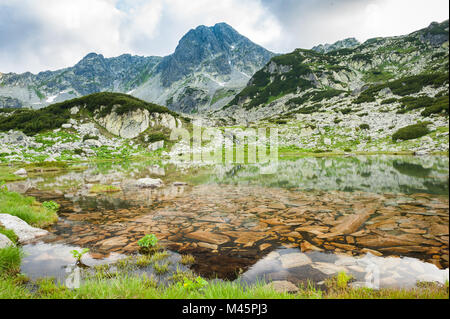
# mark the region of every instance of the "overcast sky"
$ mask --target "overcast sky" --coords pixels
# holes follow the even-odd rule
[[[0,0],[0,73],[53,70],[73,65],[89,52],[97,52],[109,57],[127,53],[142,55],[166,55],[173,52],[180,38],[190,29],[200,25],[213,25],[218,22],[226,22],[248,38],[272,51],[280,53],[289,52],[297,48],[308,48],[321,43],[330,43],[348,37],[355,37],[361,41],[377,36],[388,36],[405,34],[427,26],[433,21],[448,20],[449,0],[234,0],[25,0]]]

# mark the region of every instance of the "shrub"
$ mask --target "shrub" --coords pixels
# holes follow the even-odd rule
[[[355,103],[359,104],[365,102],[373,102],[376,100],[375,97],[379,91],[385,88],[389,88],[394,94],[398,95],[403,96],[416,93],[421,91],[423,87],[428,86],[438,87],[448,83],[448,72],[446,73],[424,73],[417,75],[406,77],[393,81],[381,84],[371,86],[367,90],[363,91],[355,101]]]
[[[432,114],[438,114],[444,112],[448,115],[449,113],[449,96],[447,95],[448,96],[443,96],[438,98],[434,100],[433,104],[425,108],[425,110],[420,114],[423,116],[428,116]]]
[[[344,115],[354,112],[355,111],[351,108],[349,107],[347,108],[341,109],[340,112]]]
[[[359,125],[359,128],[362,130],[369,130],[370,128],[370,126],[369,125],[364,123],[364,124]]]
[[[166,135],[162,133],[151,133],[147,135],[147,142],[151,143],[163,140],[166,141],[167,139]]]
[[[46,201],[42,203],[43,207],[48,208],[46,209],[52,210],[56,212],[59,209],[60,205],[53,201]]]
[[[86,134],[88,135],[84,135],[82,141],[85,142],[87,140],[99,140],[99,137],[97,136]]]
[[[158,242],[158,238],[153,234],[148,234],[146,235],[138,241],[138,244],[141,249],[142,252],[145,253],[151,253],[156,251],[157,244]]]
[[[321,104],[314,104],[314,105],[298,109],[296,112],[302,114],[311,114],[318,111],[322,106]]]
[[[372,95],[366,93],[365,95],[363,91],[363,94],[362,92],[355,101],[356,104],[367,103],[371,102],[375,102],[376,100],[376,98]]]
[[[396,98],[389,98],[387,99],[386,99],[382,101],[381,102],[380,104],[382,105],[386,104],[390,104],[394,103],[398,101]]]
[[[409,140],[418,138],[426,135],[430,132],[428,128],[426,123],[420,123],[412,125],[411,125],[401,128],[396,132],[394,133],[392,137],[393,141],[402,140]]]
[[[427,107],[433,104],[434,100],[433,98],[426,96],[412,97],[408,96],[403,98],[399,100],[402,104],[402,105],[405,109],[406,110],[412,110],[420,108]]]
[[[320,101],[324,99],[330,99],[341,94],[345,92],[346,91],[341,90],[331,89],[326,89],[328,90],[320,91],[319,91],[316,93],[314,95],[311,99],[313,101]]]

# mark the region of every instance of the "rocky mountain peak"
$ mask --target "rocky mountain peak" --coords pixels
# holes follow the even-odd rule
[[[241,35],[226,23],[218,23],[213,26],[199,26],[186,33],[179,42],[174,53],[163,58],[154,56],[145,57],[125,54],[116,57],[106,58],[101,54],[90,52],[74,66],[59,70],[42,72],[36,75],[30,73],[5,75],[1,77],[0,96],[17,99],[25,106],[39,107],[92,93],[107,91],[128,93],[145,100],[168,106],[175,110],[190,112],[202,107],[206,108],[213,104],[217,107],[225,105],[248,81],[253,74],[265,65],[274,54]]]
[[[158,67],[158,71],[162,73],[162,82],[164,86],[168,86],[184,77],[190,73],[200,65],[205,64],[209,64],[208,72],[220,74],[229,74],[232,72],[231,63],[239,50],[244,48],[252,50],[259,55],[261,52],[264,56],[265,63],[272,54],[263,48],[252,42],[247,38],[241,35],[234,29],[226,23],[218,23],[211,27],[202,25],[192,29],[183,36],[173,54],[164,58],[162,62]]]
[[[425,42],[437,47],[441,46],[444,43],[449,41],[449,20],[446,20],[441,23],[436,22],[432,22],[428,27],[411,34],[414,35],[418,35],[420,40],[423,42]]]

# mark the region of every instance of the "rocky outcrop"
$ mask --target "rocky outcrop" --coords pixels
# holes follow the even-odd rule
[[[37,237],[44,236],[49,233],[45,230],[33,227],[29,225],[24,221],[18,217],[7,214],[0,214],[0,224],[4,226],[5,228],[13,230],[16,235],[17,235],[19,239],[19,243],[24,243],[33,239]]]
[[[150,113],[148,110],[140,109],[120,115],[115,112],[115,107],[107,116],[97,118],[98,123],[104,127],[111,133],[124,138],[135,138],[150,127],[161,126],[170,129],[181,127],[181,121],[170,114],[166,113]]]

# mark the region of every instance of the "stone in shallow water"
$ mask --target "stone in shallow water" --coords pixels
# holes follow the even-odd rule
[[[311,259],[305,254],[301,253],[288,253],[290,254],[281,255],[281,260],[283,268],[290,269],[288,268],[293,268],[309,264],[311,263]]]
[[[7,214],[0,214],[0,224],[4,226],[5,228],[13,230],[18,237],[20,244],[33,239],[37,237],[44,236],[49,233],[45,230],[33,227],[29,225],[24,221],[18,217]]]
[[[224,244],[230,240],[228,236],[213,233],[204,231],[198,231],[187,234],[185,237],[196,240],[210,243],[218,245]]]
[[[189,185],[187,183],[183,182],[175,182],[174,181],[173,186],[184,186]]]
[[[448,235],[449,233],[449,225],[434,224],[431,226],[430,233],[430,234],[435,235]]]
[[[27,171],[23,168],[20,169],[13,173],[16,175],[22,176],[27,175]]]
[[[402,228],[402,231],[407,233],[418,234],[425,234],[426,232],[426,230],[420,229],[414,229]]]
[[[144,188],[157,188],[162,186],[163,184],[162,180],[161,179],[143,178],[138,180],[137,179],[136,185],[137,187]]]
[[[104,248],[114,247],[121,246],[125,246],[128,242],[127,238],[121,237],[114,237],[109,239],[108,239],[101,242],[101,246]]]
[[[284,280],[285,281],[274,281],[266,285],[266,287],[268,287],[272,288],[276,291],[280,293],[297,293],[299,290],[299,288],[292,283],[288,281]]]
[[[243,232],[235,241],[235,243],[239,243],[244,244],[249,246],[253,246],[254,243],[266,237],[266,235],[262,233],[250,232],[245,233]]]
[[[302,252],[314,250],[312,251],[322,251],[324,250],[320,248],[313,245],[307,241],[303,241],[300,245]]]
[[[218,249],[218,245],[217,245],[203,242],[199,242],[198,245],[199,247],[206,248],[213,250],[217,250]]]
[[[327,275],[332,275],[337,273],[341,271],[345,271],[346,272],[348,271],[346,267],[323,262],[316,262],[310,265],[312,266],[312,267],[322,272]]]
[[[337,220],[337,226],[333,227],[329,232],[338,233],[349,234],[353,233],[359,229],[370,216],[372,214],[377,210],[373,207],[368,207],[360,210],[355,214],[342,217]]]
[[[360,250],[362,251],[360,252],[365,253],[369,253],[376,256],[382,256],[383,254],[375,250],[370,249],[366,248],[364,248]]]

